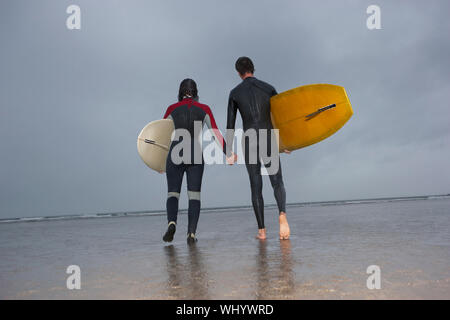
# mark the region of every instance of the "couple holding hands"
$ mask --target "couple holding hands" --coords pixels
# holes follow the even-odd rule
[[[175,130],[182,129],[187,130],[192,138],[190,145],[192,150],[180,150],[189,153],[184,155],[183,161],[173,161],[172,152],[178,150],[177,146],[181,141],[172,140],[166,164],[166,172],[168,188],[168,195],[166,205],[167,210],[168,226],[167,230],[163,237],[164,242],[172,242],[176,229],[179,198],[184,172],[187,178],[187,191],[189,200],[187,241],[189,245],[198,241],[195,235],[200,213],[200,201],[201,187],[204,165],[201,146],[198,137],[202,133],[194,129],[196,121],[201,122],[202,126],[206,124],[211,131],[215,139],[226,156],[227,162],[230,166],[237,161],[237,157],[232,151],[236,116],[238,109],[241,114],[244,132],[252,130],[256,133],[257,139],[244,140],[244,146],[245,163],[250,181],[252,202],[258,226],[257,238],[261,240],[266,239],[266,229],[264,223],[264,203],[262,193],[262,186],[261,163],[267,168],[270,163],[262,163],[259,156],[260,146],[259,132],[265,129],[267,133],[264,145],[271,154],[270,147],[273,143],[273,128],[270,115],[270,98],[278,93],[270,84],[254,78],[254,65],[249,57],[241,57],[235,62],[235,67],[242,81],[230,92],[228,105],[226,142],[217,126],[213,115],[209,106],[198,102],[198,91],[195,81],[191,79],[186,79],[181,82],[178,97],[178,102],[168,107],[164,119],[173,119]],[[280,227],[279,236],[281,240],[289,239],[290,231],[286,216],[286,195],[282,177],[279,155],[276,150],[277,171],[269,174],[279,212],[279,221]],[[252,153],[256,156],[251,159]]]

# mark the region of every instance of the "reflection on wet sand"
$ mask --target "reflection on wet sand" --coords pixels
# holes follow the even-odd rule
[[[278,240],[276,219],[271,220],[269,237],[264,243],[254,239],[253,210],[222,211],[201,216],[202,237],[196,248],[189,249],[182,234],[168,247],[161,242],[160,233],[165,223],[161,216],[148,216],[128,218],[58,220],[35,223],[0,223],[0,299],[186,299],[190,298],[227,299],[418,299],[450,299],[450,262],[449,215],[450,199],[357,203],[350,205],[302,206],[290,208],[290,224],[298,229],[288,242]],[[67,290],[63,281],[67,276],[61,262],[69,264],[76,263],[82,267],[82,290]],[[382,279],[381,290],[367,290],[367,267],[373,264],[380,266]],[[69,251],[65,243],[66,239],[71,241]]]
[[[164,247],[166,258],[167,271],[168,275],[167,280],[167,286],[169,298],[176,299],[209,299],[208,284],[209,279],[203,263],[200,249],[195,244],[189,246],[187,257],[180,257],[177,253],[177,249],[172,245],[166,246]]]
[[[259,246],[256,270],[257,270],[257,283],[255,295],[255,299],[280,299],[293,298],[293,295],[295,287],[295,276],[293,270],[294,263],[291,254],[291,245],[290,240],[284,240],[279,242],[280,251],[276,250],[273,252],[267,253],[267,241],[260,241]]]
[[[169,245],[164,247],[167,268],[166,269],[168,274],[167,283],[167,287],[170,291],[169,293],[170,297],[176,299],[181,298],[180,293],[181,293],[179,289],[181,289],[179,276],[180,270],[179,272],[180,267],[177,257],[176,249],[173,245]]]

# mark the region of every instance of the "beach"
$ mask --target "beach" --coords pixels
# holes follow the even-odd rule
[[[348,204],[296,205],[288,206],[287,211],[292,234],[290,240],[279,241],[278,236],[278,212],[272,207],[266,209],[265,216],[268,238],[265,242],[255,239],[257,229],[253,211],[248,209],[212,210],[201,214],[197,232],[198,242],[194,247],[186,245],[187,214],[180,214],[174,241],[170,245],[161,240],[167,224],[165,215],[109,217],[90,219],[70,219],[47,221],[0,223],[0,299],[450,299],[450,198],[424,200],[356,202]],[[71,265],[78,265],[81,271],[81,289],[70,290],[66,287],[67,269]],[[373,265],[380,267],[381,289],[367,288],[367,268]]]

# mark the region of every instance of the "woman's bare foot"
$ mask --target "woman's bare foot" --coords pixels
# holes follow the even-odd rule
[[[284,212],[281,212],[279,216],[280,232],[280,240],[285,240],[289,239],[290,234],[290,230],[286,215]]]
[[[261,240],[265,240],[266,238],[266,230],[265,228],[263,229],[258,229],[258,233],[256,237],[257,239]]]

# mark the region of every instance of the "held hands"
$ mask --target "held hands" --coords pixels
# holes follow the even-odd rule
[[[238,157],[237,156],[234,152],[232,152],[230,157],[226,157],[226,161],[228,165],[232,165],[236,162],[237,162]],[[292,152],[286,149],[285,148],[284,153],[289,154]],[[163,171],[158,172],[161,174],[162,174],[165,172]]]
[[[230,157],[226,157],[226,161],[228,165],[232,165],[236,162],[237,162],[238,157],[237,156],[234,152],[232,152]],[[289,154],[291,153],[291,151],[286,149],[284,149],[284,153]]]
[[[233,165],[237,160],[237,155],[233,152],[232,152],[230,157],[226,157],[226,161],[228,165]]]

